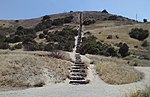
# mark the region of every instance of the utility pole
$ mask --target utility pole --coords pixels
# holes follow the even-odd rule
[[[136,13],[136,20],[137,22],[138,15]]]

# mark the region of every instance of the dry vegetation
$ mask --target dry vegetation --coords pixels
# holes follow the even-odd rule
[[[130,93],[132,94],[129,96],[125,96],[128,97],[150,97],[150,87],[147,86],[146,89],[143,90],[139,90],[134,93]]]
[[[143,73],[142,73],[131,67],[126,65],[126,61],[120,59],[114,58],[110,58],[99,56],[90,56],[90,57],[94,62],[94,63],[96,66],[96,70],[102,80],[107,83],[112,84],[126,84],[135,82],[139,81],[144,77]]]
[[[42,84],[53,83],[61,82],[67,78],[68,70],[67,70],[71,63],[70,62],[59,59],[54,58],[47,56],[42,56],[37,54],[29,53],[26,52],[26,53],[4,52],[4,51],[0,53],[0,88],[3,89],[10,87],[11,88],[27,87],[38,86],[38,84]],[[41,52],[40,53],[41,55]]]
[[[110,44],[115,45],[116,43],[123,42],[128,44],[131,50],[132,49],[136,49],[140,50],[142,49],[143,51],[143,48],[141,46],[141,42],[132,38],[131,39],[128,33],[131,31],[132,28],[141,28],[146,29],[150,31],[149,26],[150,28],[150,24],[148,23],[146,24],[133,22],[130,24],[129,22],[125,21],[106,21],[104,22],[98,22],[95,24],[87,26],[83,29],[85,29],[85,32],[89,31],[94,35],[100,40]],[[109,35],[112,35],[112,39],[107,39],[108,34]],[[134,48],[134,46],[138,46],[140,48]],[[117,40],[116,36],[116,34],[119,38]],[[147,39],[149,42],[150,38]],[[100,34],[98,33],[101,32]]]

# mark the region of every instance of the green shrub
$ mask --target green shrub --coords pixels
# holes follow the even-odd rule
[[[43,15],[42,22],[50,19],[50,16],[49,15],[45,15],[44,17]]]
[[[143,19],[143,22],[146,23],[147,21],[147,19]]]
[[[0,42],[0,49],[8,49],[10,47],[8,43],[6,42]]]
[[[80,54],[82,54],[83,55],[88,53],[89,54],[93,54],[98,55],[101,54],[99,55],[110,56],[118,56],[117,51],[118,50],[114,50],[116,49],[112,47],[112,46],[105,43],[103,43],[99,41],[97,41],[97,38],[93,36],[87,36],[89,37],[84,37],[83,36],[82,41],[80,49],[80,52],[79,50]]]
[[[39,33],[39,38],[42,39],[46,36],[45,35],[41,33],[40,35]]]
[[[122,57],[126,57],[129,53],[128,54],[129,49],[128,45],[125,43],[120,47],[119,52]]]
[[[147,40],[144,40],[142,44],[141,45],[141,46],[146,47],[148,46],[148,44]]]
[[[48,43],[44,48],[45,51],[53,51],[54,49],[54,44],[52,43]]]
[[[108,17],[108,20],[117,20],[118,17],[116,15],[112,15]]]
[[[73,16],[69,16],[64,18],[64,23],[71,23],[73,18],[75,18]]]
[[[53,19],[52,25],[55,26],[62,26],[64,23],[64,19],[59,18],[54,20]]]
[[[20,43],[18,44],[17,44],[13,47],[16,49],[21,49],[22,48],[22,44]]]
[[[107,38],[108,39],[112,39],[112,35],[108,35]]]
[[[41,50],[38,43],[35,43],[37,42],[30,38],[26,39],[25,39],[22,44],[23,44],[24,49],[28,51],[34,51]]]
[[[48,35],[49,31],[48,33],[48,29],[44,29],[43,32],[44,35]]]
[[[10,35],[10,37],[7,37],[6,41],[10,43],[14,43],[21,42],[22,41],[22,37],[18,35]]]
[[[96,23],[95,22],[95,20],[84,20],[83,25],[88,25]]]
[[[33,85],[35,87],[43,87],[45,84],[46,83],[42,81],[40,82],[39,82]]]
[[[117,52],[114,47],[108,47],[106,51],[108,54],[108,56],[117,56]]]
[[[129,35],[130,37],[136,39],[140,40],[138,41],[142,41],[147,38],[148,38],[149,34],[149,31],[148,30],[144,30],[141,28],[135,28],[130,30],[132,31],[129,33]]]
[[[109,12],[105,9],[101,12],[103,13],[107,13]]]
[[[46,27],[46,26],[41,23],[40,23],[36,25],[34,29],[36,30],[34,31],[38,31],[36,32],[41,31],[47,28]]]
[[[4,34],[0,34],[0,42],[4,42],[6,40],[6,36]]]

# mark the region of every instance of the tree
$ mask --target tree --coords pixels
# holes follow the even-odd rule
[[[149,31],[148,30],[144,30],[141,28],[135,28],[130,30],[132,31],[129,33],[129,35],[130,37],[136,39],[140,40],[138,41],[142,41],[147,38],[148,38],[149,34]]]
[[[143,22],[146,23],[147,21],[147,19],[143,19]]]
[[[51,19],[50,18],[50,16],[47,15],[43,16],[42,22],[43,21]]]
[[[130,53],[128,53],[129,48],[127,44],[125,43],[120,47],[119,52],[123,58],[124,57],[126,56]]]
[[[109,12],[105,9],[101,12],[103,13],[107,13]]]

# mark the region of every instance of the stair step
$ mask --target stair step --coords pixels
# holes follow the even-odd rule
[[[88,84],[89,82],[89,80],[72,80],[68,83],[71,84],[75,85],[82,84]]]
[[[74,65],[71,66],[80,67],[87,67],[83,64],[76,64]]]
[[[75,73],[77,74],[73,73],[75,74],[71,74],[71,76],[81,76],[86,77],[88,75],[84,73]]]
[[[84,62],[76,62],[76,61],[73,63],[78,64],[84,64]]]
[[[70,77],[71,80],[84,80],[84,77]]]
[[[78,70],[70,70],[70,72],[81,72],[85,73],[85,70],[80,70],[76,69]]]
[[[72,66],[71,69],[87,69],[83,66]]]

